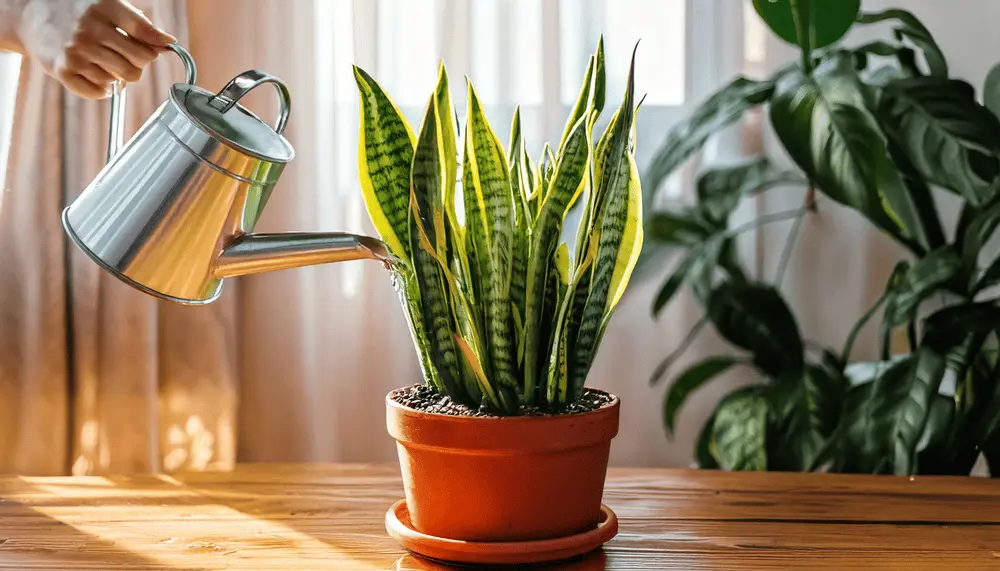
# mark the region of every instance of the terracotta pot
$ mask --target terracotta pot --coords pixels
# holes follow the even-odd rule
[[[563,537],[595,529],[601,515],[601,501],[612,439],[618,433],[620,401],[616,396],[608,406],[586,413],[546,416],[506,417],[464,417],[421,412],[394,402],[390,395],[386,397],[388,433],[396,440],[410,522],[416,531],[432,536],[472,542],[529,541]]]

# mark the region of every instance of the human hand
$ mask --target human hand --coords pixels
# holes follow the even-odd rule
[[[155,59],[168,43],[176,42],[175,38],[154,26],[144,14],[125,0],[25,0],[17,33],[25,52],[39,61],[48,73],[75,94],[90,99],[99,99],[109,96],[114,80],[133,82],[139,79],[144,68]]]

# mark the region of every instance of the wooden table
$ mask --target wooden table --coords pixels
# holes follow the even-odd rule
[[[231,473],[208,473],[171,476],[47,478],[0,476],[0,569],[104,570],[111,569],[170,570],[441,570],[450,568],[403,553],[383,529],[383,513],[402,493],[396,466],[326,465],[246,465]],[[916,478],[665,470],[616,469],[610,472],[604,501],[620,515],[620,533],[602,552],[551,568],[584,571],[609,569],[684,570],[723,569],[1000,569],[1000,480],[920,477]]]

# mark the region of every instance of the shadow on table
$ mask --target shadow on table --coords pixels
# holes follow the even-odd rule
[[[22,480],[17,491],[30,495],[38,492],[39,499],[28,504],[21,501],[10,499],[9,490],[0,490],[0,569],[55,569],[103,570],[111,568],[123,568],[145,571],[167,570],[172,568],[117,545],[115,541],[87,532],[45,513],[49,510],[67,512],[80,505],[76,499],[62,498]]]
[[[397,560],[394,566],[387,571],[454,571],[466,569],[473,569],[481,571],[491,570],[529,569],[533,571],[603,571],[607,568],[608,556],[604,551],[598,551],[588,555],[555,563],[527,566],[520,565],[514,566],[466,566],[449,564],[432,560],[413,554],[407,554]]]

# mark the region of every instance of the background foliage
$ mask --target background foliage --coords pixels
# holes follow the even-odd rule
[[[828,470],[841,472],[967,474],[982,453],[995,476],[1000,476],[1000,304],[993,287],[1000,283],[1000,258],[983,249],[1000,222],[1000,70],[993,68],[978,98],[974,86],[949,75],[948,64],[928,29],[905,9],[861,14],[859,1],[754,0],[755,9],[776,35],[800,47],[801,59],[761,81],[739,77],[710,97],[668,135],[644,178],[648,203],[659,184],[712,136],[754,108],[765,105],[772,129],[799,170],[783,171],[763,157],[699,173],[694,206],[675,211],[646,211],[646,259],[667,247],[681,251],[680,260],[655,297],[652,310],[658,314],[684,284],[690,286],[706,313],[688,339],[710,324],[740,355],[708,357],[675,375],[664,402],[664,421],[669,431],[688,395],[733,366],[752,369],[759,382],[723,397],[698,438],[697,456],[700,467],[739,470]],[[912,255],[898,262],[879,300],[860,318],[842,348],[817,347],[805,341],[779,289],[801,217],[815,206],[814,191],[853,210],[904,246]],[[751,278],[736,254],[734,240],[743,232],[787,218],[796,221],[772,283]],[[803,208],[765,216],[739,227],[730,227],[729,218],[741,200],[789,183],[803,188]],[[860,328],[880,316],[880,361],[852,362],[851,351]],[[850,27],[890,21],[893,37],[850,48],[838,43]],[[962,209],[953,235],[947,235],[932,194],[946,191],[962,199]],[[906,330],[909,352],[890,354],[890,335],[900,327]],[[686,342],[653,373],[653,383],[662,377],[681,353]]]

